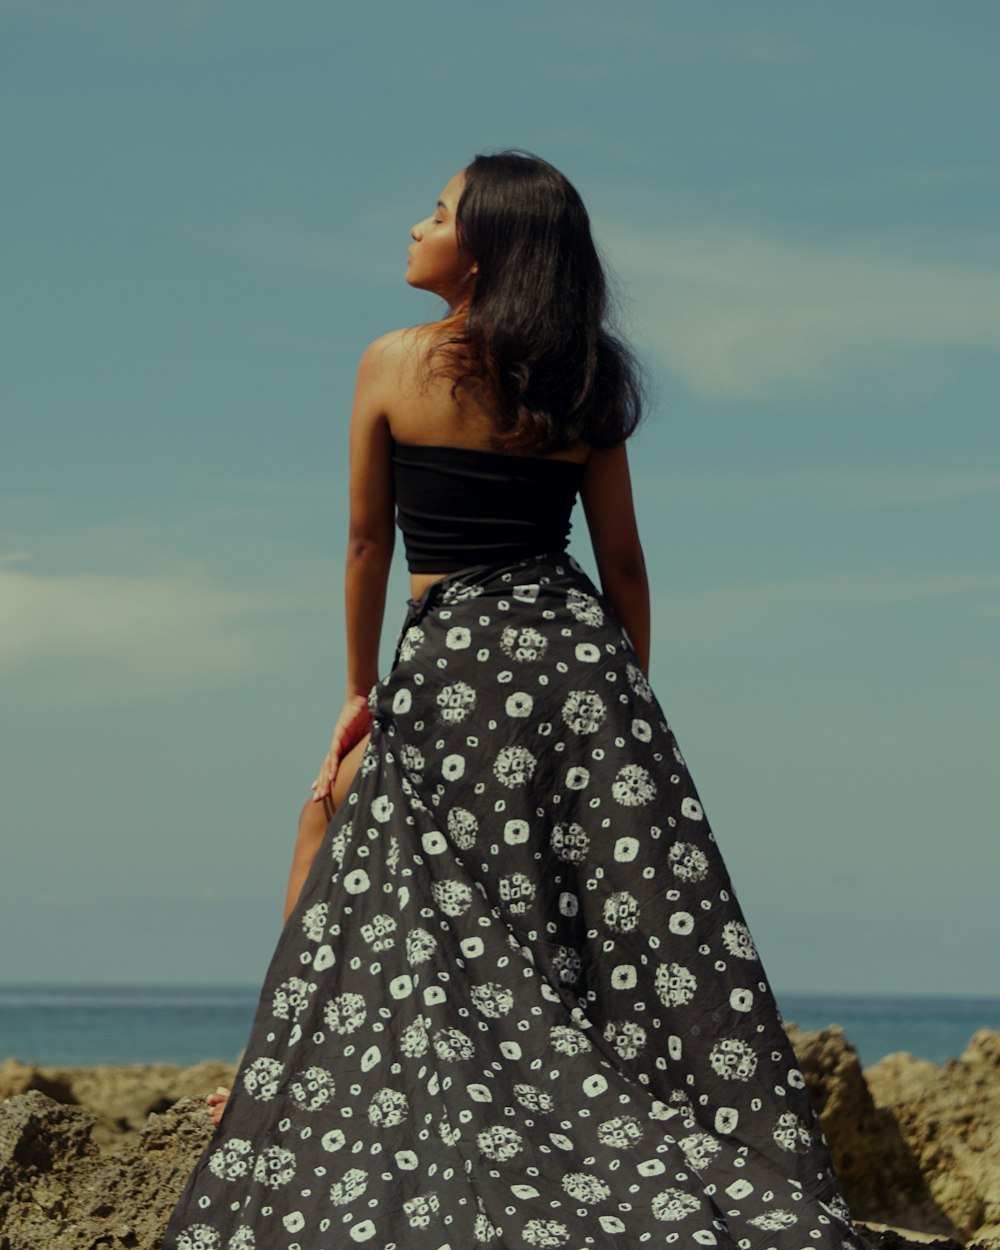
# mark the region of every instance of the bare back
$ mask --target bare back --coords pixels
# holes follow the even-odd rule
[[[385,413],[393,440],[401,443],[461,447],[484,450],[495,450],[492,440],[495,423],[487,404],[467,387],[458,388],[456,399],[451,397],[451,380],[438,377],[428,378],[426,368],[427,353],[431,340],[422,326],[394,332],[391,353],[396,371],[395,386],[390,388]],[[582,440],[572,446],[543,458],[585,462],[591,453],[591,447]],[[417,597],[444,573],[410,573],[411,595]]]

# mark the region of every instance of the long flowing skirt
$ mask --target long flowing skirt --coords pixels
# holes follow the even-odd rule
[[[854,1226],[778,1009],[708,821],[666,718],[613,608],[570,553],[554,552],[452,573],[409,602],[390,672],[371,690],[372,737],[345,800],[336,811],[275,949],[229,1102],[170,1219],[163,1250],[524,1250],[689,1245],[785,1250],[863,1250],[869,1244]]]

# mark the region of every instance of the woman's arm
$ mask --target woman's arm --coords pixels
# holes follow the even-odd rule
[[[648,583],[635,515],[625,442],[611,448],[592,451],[585,462],[581,495],[603,592],[609,600],[632,642],[644,674],[648,677],[650,641],[650,607]]]
[[[314,804],[329,795],[342,758],[365,737],[372,723],[367,698],[378,677],[378,660],[387,584],[394,543],[394,498],[390,452],[392,441],[386,412],[395,381],[396,335],[392,333],[374,341],[363,353],[359,364],[350,429],[350,518],[345,573],[345,613],[347,664],[344,704],[335,723],[330,747],[312,787]]]
[[[345,614],[347,657],[346,697],[366,695],[378,679],[378,659],[388,576],[395,542],[394,497],[390,454],[392,441],[387,412],[396,370],[396,334],[385,335],[371,343],[362,355],[359,366],[350,426],[350,520],[345,572]]]

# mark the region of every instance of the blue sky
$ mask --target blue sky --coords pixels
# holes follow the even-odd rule
[[[689,763],[775,990],[995,993],[1000,577],[996,556],[1000,318],[1000,180],[996,157],[998,7],[993,3],[576,3],[438,4],[8,3],[2,12],[3,452],[0,468],[0,809],[4,832],[0,981],[260,981],[278,934],[298,811],[326,749],[343,688],[342,564],[346,538],[346,434],[358,356],[374,336],[436,315],[440,305],[404,283],[408,230],[473,154],[509,145],[536,151],[563,169],[583,195],[622,298],[623,324],[650,370],[653,406],[629,453],[654,602],[651,681]],[[408,592],[398,544],[381,651],[387,668]],[[581,510],[576,510],[570,550],[595,574]]]

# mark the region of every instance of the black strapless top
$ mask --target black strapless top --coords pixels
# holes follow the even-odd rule
[[[570,528],[570,516],[582,479],[583,465],[573,461],[470,448],[394,442],[392,456],[398,524],[403,536],[409,572],[450,572],[476,564],[519,559],[546,552],[566,549]]]

